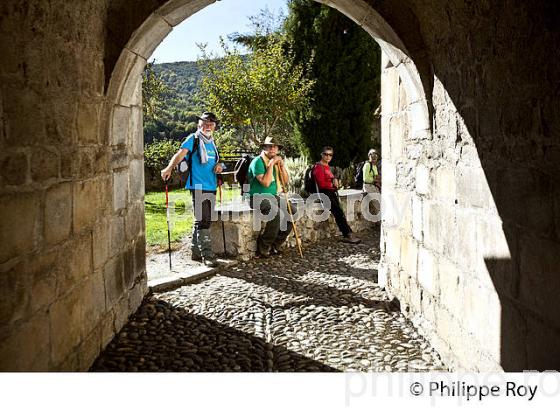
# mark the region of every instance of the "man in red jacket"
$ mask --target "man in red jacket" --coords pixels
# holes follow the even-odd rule
[[[329,146],[324,146],[321,155],[321,160],[317,163],[313,169],[313,176],[317,184],[320,193],[324,194],[330,199],[331,205],[331,212],[335,218],[336,223],[344,238],[343,240],[349,243],[356,244],[361,242],[361,240],[353,236],[352,231],[347,221],[341,206],[336,192],[339,188],[339,183],[331,171],[328,163],[332,160],[333,154],[333,148]]]

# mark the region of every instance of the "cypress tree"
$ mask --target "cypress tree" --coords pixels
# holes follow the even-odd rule
[[[312,0],[291,0],[289,4],[290,11],[285,27],[295,55],[295,63],[305,65],[309,63],[306,76],[315,82],[310,95],[312,100],[307,108],[293,113],[296,132],[306,149],[309,156],[318,159],[321,147],[325,145],[333,146],[335,154],[333,165],[347,167],[352,161],[364,159],[371,144],[372,125],[374,120],[374,112],[380,101],[380,48],[370,35],[354,22],[333,8],[319,4]]]

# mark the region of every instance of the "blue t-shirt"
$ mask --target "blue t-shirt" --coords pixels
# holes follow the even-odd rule
[[[205,145],[208,156],[208,162],[205,164],[201,164],[200,159],[200,145],[199,146],[192,156],[192,167],[191,171],[192,179],[192,186],[191,183],[191,175],[187,180],[185,187],[187,189],[200,189],[210,191],[216,191],[217,187],[217,178],[214,172],[214,168],[217,162],[217,153],[212,143],[206,143]],[[195,134],[191,134],[181,145],[181,149],[188,149],[190,154],[193,150],[194,142],[195,138]],[[203,143],[202,139],[199,139],[199,144],[204,144]]]

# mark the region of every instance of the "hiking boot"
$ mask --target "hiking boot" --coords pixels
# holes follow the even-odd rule
[[[204,265],[211,268],[215,268],[215,267],[219,266],[219,265],[216,259],[204,259],[203,264],[204,262]]]
[[[257,246],[256,257],[259,258],[267,258],[271,256],[271,249],[272,247],[264,245],[258,240],[257,241]]]
[[[202,256],[199,254],[195,253],[191,253],[191,260],[199,262],[202,262],[203,260]]]
[[[258,250],[255,256],[255,257],[259,259],[265,259],[270,257],[271,256],[270,253],[260,252]]]
[[[282,255],[284,251],[280,245],[272,245],[270,252],[271,255]]]
[[[357,244],[361,243],[361,240],[358,238],[354,237],[352,233],[351,233],[344,237],[342,241],[348,243],[353,244]]]

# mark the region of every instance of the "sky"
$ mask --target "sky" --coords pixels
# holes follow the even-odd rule
[[[208,43],[207,50],[220,54],[219,39],[220,35],[227,40],[227,35],[235,32],[246,33],[250,31],[249,16],[258,15],[260,11],[266,7],[277,16],[280,10],[287,16],[287,0],[221,0],[211,4],[187,19],[177,26],[171,32],[156,49],[149,60],[158,63],[182,61],[195,61],[201,53],[196,43]]]

